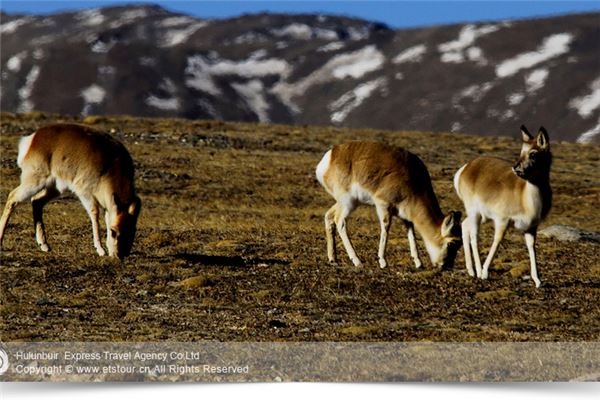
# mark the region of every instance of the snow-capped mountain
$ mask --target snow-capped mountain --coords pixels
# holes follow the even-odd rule
[[[24,112],[35,110],[71,114],[126,114],[145,116],[200,118],[404,130],[450,131],[488,135],[516,135],[522,122],[534,128],[542,124],[550,131],[552,139],[600,143],[600,13],[591,13],[532,20],[504,21],[394,31],[382,24],[336,16],[257,14],[222,20],[204,20],[171,12],[156,6],[124,6],[49,15],[1,15],[1,111]]]

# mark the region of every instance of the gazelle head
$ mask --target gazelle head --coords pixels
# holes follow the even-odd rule
[[[432,262],[434,265],[443,269],[450,269],[453,265],[458,251],[461,247],[462,243],[461,222],[461,212],[457,211],[451,211],[444,219],[440,229],[442,245],[440,249],[436,251],[433,249],[428,249]]]
[[[526,180],[534,182],[545,178],[549,172],[552,157],[551,155],[548,134],[544,127],[540,127],[538,134],[535,138],[529,133],[526,127],[522,124],[521,131],[523,143],[519,160],[513,167],[513,172],[518,176]]]
[[[110,231],[107,240],[107,247],[110,256],[115,256],[122,260],[130,254],[133,244],[135,236],[137,219],[141,209],[141,201],[139,197],[135,196],[132,202],[129,204],[122,203],[119,199],[116,194],[113,194],[114,207],[109,212],[109,217]]]

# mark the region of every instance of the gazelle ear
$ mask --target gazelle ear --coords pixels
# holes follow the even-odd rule
[[[132,202],[129,206],[128,211],[129,214],[137,218],[141,210],[141,199],[137,196],[135,196],[133,201]]]
[[[117,207],[115,208],[120,209],[122,208],[122,204],[119,199],[116,193],[114,193],[112,194],[112,198],[113,204]]]
[[[525,126],[526,125],[521,125],[521,129],[522,139],[524,142],[527,142],[533,139],[533,137],[529,132]]]
[[[537,145],[542,149],[546,149],[549,145],[549,138],[548,134],[546,130],[543,126],[541,126],[538,133],[537,140]]]
[[[445,218],[442,224],[441,231],[442,237],[446,237],[451,236],[452,231],[454,227],[460,224],[461,216],[462,216],[461,212],[457,211],[451,211]]]

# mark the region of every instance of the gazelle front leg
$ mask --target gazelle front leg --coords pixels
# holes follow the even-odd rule
[[[404,221],[407,230],[407,234],[409,243],[410,251],[411,256],[414,262],[417,269],[422,267],[422,263],[419,257],[418,252],[414,230],[414,225],[409,221]]]
[[[345,249],[349,257],[355,266],[358,267],[362,266],[361,260],[359,260],[350,240],[347,231],[347,226],[346,219],[354,209],[354,204],[344,204],[338,203],[336,215],[336,227],[341,238]]]
[[[391,215],[390,211],[387,206],[383,205],[377,205],[376,208],[378,216],[380,223],[381,231],[379,248],[378,253],[380,268],[384,268],[388,265],[385,259],[385,252],[387,244],[388,236],[391,224]]]
[[[531,276],[535,283],[537,289],[540,287],[541,283],[537,273],[537,267],[536,260],[535,247],[536,232],[527,232],[524,236],[530,259],[531,271]]]
[[[92,224],[92,228],[93,240],[94,246],[99,256],[104,256],[107,254],[102,246],[100,239],[98,218],[99,216],[99,207],[98,202],[94,199],[80,198],[81,201],[88,214]]]
[[[48,247],[43,220],[43,208],[51,199],[58,197],[60,193],[55,188],[51,187],[43,190],[33,197],[31,201],[32,205],[34,225],[36,234],[36,240],[42,251],[47,252],[51,251],[49,245]]]
[[[330,263],[337,263],[336,245],[335,236],[335,217],[337,210],[337,203],[326,212],[325,217],[325,224],[327,247],[327,251],[328,259]]]

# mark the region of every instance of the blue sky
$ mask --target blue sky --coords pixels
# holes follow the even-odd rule
[[[227,18],[246,13],[255,13],[265,11],[281,13],[319,13],[352,16],[374,21],[383,22],[394,28],[412,27],[467,22],[547,16],[578,12],[600,11],[600,1],[544,1],[538,0],[494,1],[490,0],[480,1],[469,0],[463,1],[317,1],[310,0],[300,1],[174,1],[132,1],[98,0],[73,1],[61,0],[0,0],[0,8],[7,13],[22,13],[45,14],[68,10],[77,10],[121,4],[142,3],[160,4],[169,10],[188,14],[203,18]]]

